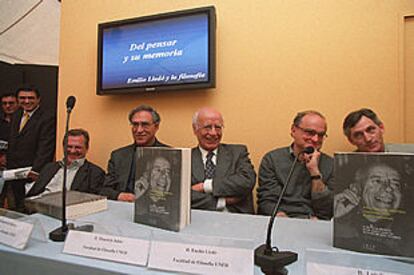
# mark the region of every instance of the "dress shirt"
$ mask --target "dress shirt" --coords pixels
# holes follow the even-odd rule
[[[212,193],[213,191],[213,179],[205,179],[203,183],[203,188],[205,193]],[[217,209],[225,211],[226,202],[224,197],[219,197],[217,203]],[[200,147],[199,148],[202,156],[202,160],[204,165],[204,168],[206,168],[207,154],[210,152]],[[215,166],[217,166],[217,158],[218,148],[217,148],[211,152],[215,153],[214,154],[212,158],[212,161]]]
[[[22,117],[20,121],[20,126],[19,128],[21,131],[30,119],[34,113],[39,107],[38,105],[35,109],[29,112],[24,111]],[[29,117],[26,122],[25,119],[26,121],[25,117],[25,114],[28,114]]]
[[[41,194],[46,194],[48,193],[60,191],[62,190],[63,180],[63,176],[64,170],[63,163],[61,163],[62,166],[53,177],[50,181],[46,187],[44,192]],[[73,161],[67,168],[67,179],[66,186],[67,190],[70,190],[73,181],[80,167],[84,164],[85,160],[85,158],[81,158],[83,159],[78,159]]]

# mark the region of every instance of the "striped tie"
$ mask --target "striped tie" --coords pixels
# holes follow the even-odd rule
[[[26,112],[24,112],[20,125],[19,133],[20,132],[21,132],[29,120],[30,117],[28,113]]]

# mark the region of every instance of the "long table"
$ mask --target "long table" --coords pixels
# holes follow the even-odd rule
[[[273,234],[273,244],[278,246],[280,250],[290,250],[298,253],[298,261],[288,266],[289,274],[296,275],[306,274],[307,264],[312,263],[323,265],[327,264],[348,267],[357,267],[362,269],[387,272],[393,272],[399,274],[414,274],[414,264],[381,256],[360,254],[338,249],[332,247],[332,223],[328,221],[321,221],[285,218],[278,218],[275,224]],[[217,239],[237,239],[250,240],[255,247],[265,242],[266,231],[269,218],[264,216],[235,214],[206,211],[192,210],[191,223],[179,233],[169,232],[143,225],[133,223],[133,204],[113,201],[108,201],[108,210],[79,219],[77,223],[92,222],[99,233],[119,235],[138,238],[151,230],[159,233],[188,235],[196,238]],[[50,241],[42,242],[31,239],[26,250],[20,251],[0,244],[0,274],[89,274],[172,274],[156,270],[151,270],[144,267],[76,256],[62,253],[63,244]],[[40,214],[32,215],[38,220],[47,233],[60,226],[60,221]],[[254,274],[261,274],[260,268],[255,267]]]

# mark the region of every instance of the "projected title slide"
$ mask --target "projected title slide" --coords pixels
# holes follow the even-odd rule
[[[133,25],[119,27],[108,30],[104,33],[102,85],[104,89],[154,85],[202,82],[208,80],[208,17],[204,15],[195,15],[179,18],[159,20],[154,22],[137,23]]]

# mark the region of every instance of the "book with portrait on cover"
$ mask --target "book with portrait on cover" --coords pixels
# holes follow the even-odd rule
[[[414,257],[414,154],[392,153],[335,153],[334,219],[333,242],[335,247],[361,252],[377,254],[397,256]]]
[[[191,177],[191,149],[165,148],[148,147],[146,148],[137,148],[136,160],[135,194],[136,198],[135,205],[134,222],[149,225],[168,230],[176,231],[180,230],[190,223],[191,197],[190,199]]]
[[[66,219],[76,219],[98,212],[102,211],[107,209],[107,197],[98,195],[70,190],[66,194]],[[38,196],[26,198],[25,203],[26,210],[30,213],[38,212],[59,219],[62,217],[62,191],[54,192]]]

